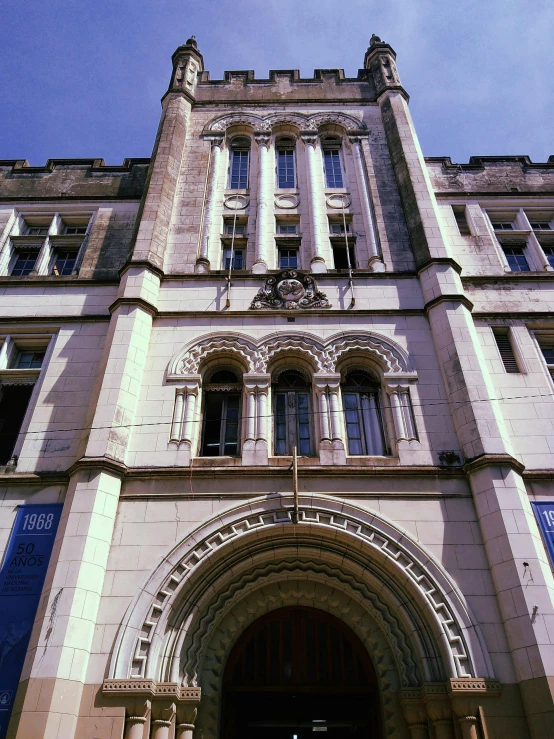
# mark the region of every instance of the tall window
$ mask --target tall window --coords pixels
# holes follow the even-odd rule
[[[276,455],[290,455],[295,445],[299,455],[309,456],[312,452],[310,413],[310,390],[308,384],[298,371],[287,371],[281,375],[274,389],[275,451]]]
[[[383,431],[382,417],[379,399],[379,387],[368,374],[362,371],[353,371],[346,376],[342,392],[349,451],[349,455],[374,455],[381,456],[387,454]]]
[[[295,162],[294,141],[289,138],[284,139],[280,139],[277,144],[277,174],[278,188],[295,188]]]
[[[229,179],[229,189],[248,189],[249,156],[250,152],[250,140],[246,137],[239,137],[232,140],[231,145]]]
[[[236,456],[238,452],[239,440],[241,387],[237,377],[232,370],[219,370],[213,375],[205,386],[204,423],[202,445],[202,456]]]
[[[340,150],[340,139],[333,137],[329,137],[324,139],[322,143],[323,149],[325,177],[326,177],[326,186],[329,188],[343,188],[343,179],[341,167]]]

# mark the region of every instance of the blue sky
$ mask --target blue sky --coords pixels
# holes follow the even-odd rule
[[[125,156],[150,156],[159,116],[161,99],[169,81],[172,51],[194,33],[212,79],[221,78],[224,70],[255,69],[257,77],[267,77],[268,69],[299,68],[303,76],[312,76],[314,68],[343,67],[347,76],[356,76],[372,33],[376,33],[395,48],[400,76],[411,97],[411,107],[425,156],[450,155],[454,161],[465,162],[472,155],[529,154],[534,161],[545,161],[554,151],[554,2],[548,0],[414,0],[119,0],[0,0],[3,51],[0,69],[0,159],[26,158],[33,164],[43,164],[47,158],[102,157],[109,163],[120,163]]]

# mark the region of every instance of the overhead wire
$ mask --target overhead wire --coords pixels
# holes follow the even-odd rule
[[[173,421],[171,419],[166,421],[159,421],[124,424],[113,424],[102,426],[93,426],[73,427],[57,429],[43,429],[22,431],[18,432],[17,436],[21,435],[86,431],[97,431],[115,429],[136,428],[171,425]],[[401,403],[401,407],[423,408],[444,405],[451,405],[455,404],[458,408],[468,404],[512,400],[523,400],[535,398],[545,398],[554,397],[554,392],[529,395],[523,395],[499,397],[460,401],[450,400],[421,403]],[[316,410],[312,411],[305,411],[308,416],[319,416],[321,411]],[[15,436],[14,432],[0,432],[0,437],[5,436]],[[257,415],[256,418],[272,418],[273,414],[269,413],[262,416]],[[202,423],[204,419],[192,419],[192,423]],[[245,415],[241,415],[241,419],[247,419],[251,416]],[[223,419],[210,419],[210,421],[224,420]]]

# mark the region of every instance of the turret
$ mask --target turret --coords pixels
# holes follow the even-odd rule
[[[178,47],[172,56],[173,70],[169,88],[169,92],[183,92],[194,98],[198,75],[204,70],[202,53],[199,52],[195,36],[191,36],[184,45]]]
[[[395,63],[396,55],[394,51],[390,45],[382,41],[381,38],[373,34],[370,40],[370,44],[366,52],[364,60],[364,68],[370,71],[373,77],[376,90],[378,97],[385,89],[398,89],[403,90]]]

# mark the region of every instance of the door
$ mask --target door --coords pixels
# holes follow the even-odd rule
[[[317,734],[330,739],[377,739],[379,732],[378,697],[375,673],[367,652],[355,634],[342,622],[326,612],[306,607],[278,609],[257,620],[244,632],[231,653],[225,671],[221,734],[222,739],[307,739]]]

